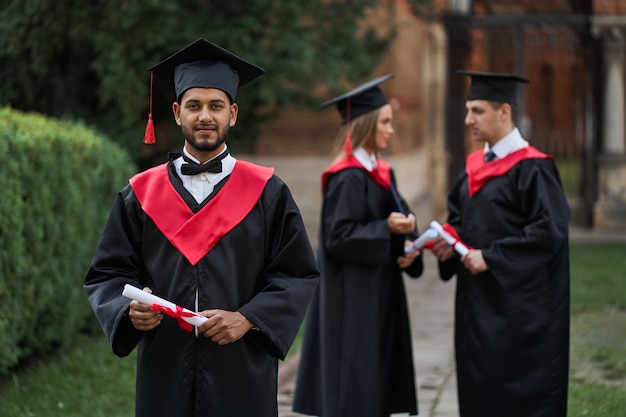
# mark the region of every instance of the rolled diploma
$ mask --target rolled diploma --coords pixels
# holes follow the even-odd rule
[[[176,312],[176,305],[166,300],[128,284],[125,284],[122,295],[126,297],[148,305],[157,304],[166,307]],[[199,326],[209,319],[185,308],[183,308],[183,312],[194,314],[192,317],[180,317],[185,321],[195,326]]]
[[[469,252],[469,249],[462,243],[456,240],[453,236],[446,232],[441,225],[436,221],[432,221],[429,226],[436,231],[448,244],[453,245],[454,249],[462,256],[463,256]]]
[[[429,228],[416,239],[405,249],[405,253],[410,253],[418,249],[422,249],[427,242],[433,238],[437,237],[438,233],[433,229]]]

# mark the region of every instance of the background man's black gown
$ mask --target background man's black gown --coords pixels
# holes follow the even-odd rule
[[[324,417],[369,416],[387,416],[393,412],[406,412],[417,413],[417,406],[409,318],[402,272],[395,261],[403,252],[404,236],[391,236],[386,220],[393,207],[390,193],[370,178],[364,169],[352,168],[340,171],[330,177],[325,188],[321,220],[321,237],[318,252],[318,260],[322,276],[307,318],[294,404],[294,411]],[[423,266],[421,257],[417,257],[408,272],[414,277],[421,275]],[[402,201],[406,213],[410,212],[406,202]]]
[[[568,232],[569,210],[554,163],[549,159],[527,159],[518,163],[506,174],[490,180],[471,198],[469,194],[465,170],[451,192],[448,201],[449,223],[456,228],[464,243],[481,250],[490,270],[473,277],[455,258],[439,265],[442,279],[448,279],[457,274],[455,339],[460,411],[462,417],[565,417],[567,402],[569,335],[569,265]]]
[[[248,416],[276,417],[277,404],[276,386],[278,359],[283,359],[297,333],[311,296],[318,282],[318,268],[299,211],[287,187],[277,176],[269,179],[260,198],[246,218],[225,236],[195,265],[191,265],[183,255],[173,247],[142,209],[131,186],[127,186],[117,195],[85,281],[85,287],[89,300],[116,355],[126,357],[138,344],[136,408],[139,417]],[[166,317],[156,329],[148,332],[137,331],[126,316],[130,301],[121,295],[124,284],[151,288],[154,294],[194,311],[195,296],[198,292],[198,311],[209,309],[238,310],[259,327],[260,331],[250,331],[236,343],[220,346],[203,336],[183,331],[173,319]],[[196,212],[201,208],[184,188],[170,167],[169,176],[177,191]]]

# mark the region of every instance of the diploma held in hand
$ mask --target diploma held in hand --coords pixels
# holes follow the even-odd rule
[[[406,254],[410,253],[418,249],[422,249],[429,241],[437,237],[438,233],[433,229],[429,228],[409,245],[405,249]]]
[[[449,245],[453,246],[457,253],[463,256],[469,252],[468,247],[464,245],[461,241],[458,240],[453,236],[445,231],[441,225],[436,221],[432,221],[429,226],[436,231]]]
[[[126,283],[123,290],[122,295],[126,297],[151,306],[152,311],[160,311],[178,320],[180,326],[185,330],[190,331],[194,328],[190,325],[199,326],[209,319],[205,317],[152,294],[144,291]]]

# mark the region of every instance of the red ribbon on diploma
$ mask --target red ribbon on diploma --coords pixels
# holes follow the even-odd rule
[[[461,243],[469,249],[473,249],[473,248],[462,241],[456,229],[448,223],[444,223],[441,228],[455,239],[455,240],[451,246],[453,246],[457,243]],[[433,242],[434,241],[430,240],[424,245],[423,249],[433,250]]]
[[[193,325],[187,322],[182,318],[186,317],[193,317],[197,315],[191,312],[187,312],[183,311],[183,307],[176,305],[176,311],[164,306],[157,304],[152,304],[150,308],[152,312],[153,311],[157,311],[162,312],[171,317],[176,319],[181,329],[190,332],[193,330]]]
[[[462,241],[456,229],[448,223],[446,223],[442,225],[443,230],[453,237],[454,237],[455,241],[452,245],[453,246],[457,243],[461,243],[469,249],[473,249],[474,248]]]

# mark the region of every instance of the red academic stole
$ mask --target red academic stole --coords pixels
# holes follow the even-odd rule
[[[468,178],[468,187],[470,196],[475,195],[489,180],[503,175],[510,171],[515,165],[522,161],[527,159],[548,158],[553,159],[553,157],[542,152],[531,146],[527,146],[509,154],[503,158],[494,160],[490,162],[484,162],[484,151],[482,150],[471,153],[467,158],[466,165],[466,171]]]
[[[129,182],[143,210],[153,221],[164,236],[194,265],[212,249],[224,235],[228,233],[248,215],[259,199],[267,182],[274,173],[274,169],[255,165],[244,161],[237,161],[233,171],[224,185],[219,191],[201,210],[194,214],[170,182],[167,163],[158,166],[136,175]]]
[[[391,182],[390,167],[388,163],[381,159],[377,159],[377,167],[370,171],[369,171],[351,154],[346,156],[334,163],[325,170],[322,175],[322,188],[324,190],[329,176],[348,168],[359,168],[365,170],[373,180],[387,190],[389,190]]]

